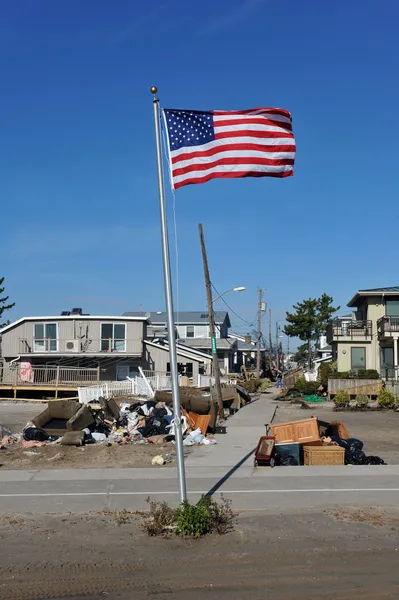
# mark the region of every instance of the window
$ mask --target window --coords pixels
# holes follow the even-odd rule
[[[399,300],[386,300],[386,315],[388,316],[399,317]]]
[[[351,350],[351,369],[354,370],[364,369],[366,364],[366,348],[364,347],[352,347]]]
[[[394,348],[392,347],[385,347],[381,348],[381,363],[382,367],[390,367],[394,366]]]
[[[186,328],[186,337],[189,338],[194,338],[194,326],[192,325],[188,325]]]
[[[101,351],[106,352],[126,352],[126,325],[118,323],[107,323],[101,325]]]
[[[57,352],[58,347],[57,332],[57,323],[38,323],[34,325],[34,352]]]

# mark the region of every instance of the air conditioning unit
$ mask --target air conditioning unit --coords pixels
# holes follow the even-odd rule
[[[66,352],[70,352],[77,353],[79,352],[79,340],[66,340],[65,344],[65,348]]]

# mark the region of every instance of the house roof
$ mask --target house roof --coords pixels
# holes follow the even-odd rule
[[[179,340],[180,346],[195,348],[204,348],[211,349],[212,345],[211,338],[184,338],[184,344],[182,344],[182,340]],[[225,338],[216,338],[217,349],[222,350],[227,349],[236,348],[237,342],[236,340],[229,340]]]
[[[209,313],[206,311],[181,311],[174,313],[175,324],[179,325],[190,324],[207,325],[209,322]],[[141,312],[125,312],[123,316],[147,317],[151,324],[157,325],[160,324],[166,324],[167,320],[167,312],[149,312],[145,313]],[[224,311],[214,311],[215,323],[222,324],[227,319],[229,328],[231,325],[228,312]]]
[[[144,315],[138,316],[107,316],[85,315],[76,315],[62,316],[59,315],[55,316],[23,317],[11,323],[0,330],[0,335],[12,329],[22,323],[26,322],[51,321],[51,322],[68,320],[83,321],[89,320],[112,321],[119,321],[123,322],[130,321],[137,321],[148,322],[148,318]]]
[[[212,357],[208,354],[191,348],[185,347],[179,344],[176,344],[177,355],[183,356],[187,358],[191,358],[198,362],[211,361]],[[165,351],[169,353],[169,347],[168,343],[163,341],[162,343],[153,341],[145,340],[144,343],[146,345],[152,346]]]
[[[376,295],[399,295],[399,286],[392,286],[390,287],[373,288],[371,289],[359,290],[348,303],[347,306],[350,307],[356,306],[361,297],[364,297]]]
[[[318,348],[317,352],[322,353],[327,353],[327,352],[331,353],[332,351],[332,346],[328,344],[320,348]]]

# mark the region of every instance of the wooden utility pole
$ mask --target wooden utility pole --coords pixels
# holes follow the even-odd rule
[[[257,377],[260,378],[261,368],[261,339],[262,335],[261,328],[262,303],[263,289],[258,289],[258,311],[257,334]]]
[[[272,320],[271,322],[272,316],[272,312],[270,308],[269,310],[269,366],[271,374],[272,374],[273,368],[273,359],[272,340]]]
[[[279,328],[277,320],[276,322],[276,363],[277,373],[279,370]]]
[[[199,232],[203,263],[205,281],[207,297],[209,320],[210,333],[212,348],[213,367],[215,380],[215,385],[217,396],[219,418],[224,420],[224,412],[223,399],[220,380],[220,374],[216,340],[215,326],[211,288],[206,249],[204,239],[202,224],[198,224],[198,228]]]

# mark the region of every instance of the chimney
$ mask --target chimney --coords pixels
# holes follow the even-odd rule
[[[251,334],[246,334],[245,337],[245,343],[250,344],[252,342],[252,338]]]

